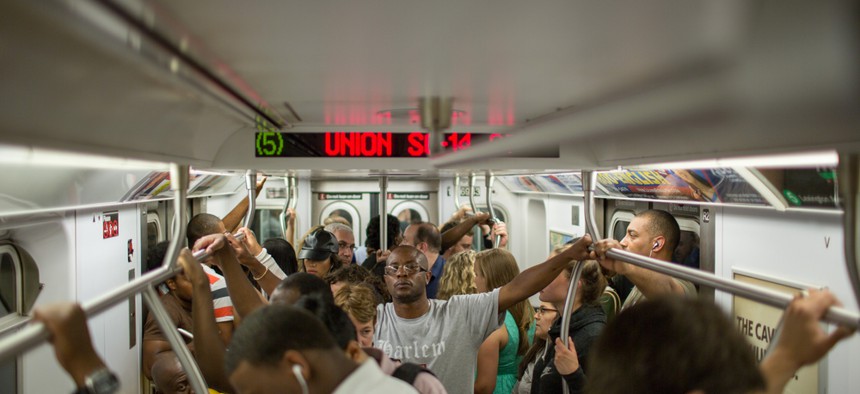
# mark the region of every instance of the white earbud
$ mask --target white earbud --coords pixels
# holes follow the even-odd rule
[[[302,366],[298,364],[293,364],[292,371],[300,385],[302,389],[302,394],[309,394],[309,391],[307,383],[304,378],[302,374]]]
[[[652,250],[658,248],[660,246],[659,241],[655,241],[654,246],[653,244]]]

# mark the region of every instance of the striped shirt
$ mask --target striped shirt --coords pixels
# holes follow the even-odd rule
[[[226,322],[234,320],[234,314],[232,300],[230,299],[226,285],[226,280],[205,264],[201,264],[205,273],[208,275],[213,302],[216,322]]]

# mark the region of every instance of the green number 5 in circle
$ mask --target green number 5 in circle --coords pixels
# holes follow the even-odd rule
[[[279,156],[282,152],[284,143],[283,138],[278,132],[257,132],[256,144],[257,156]]]

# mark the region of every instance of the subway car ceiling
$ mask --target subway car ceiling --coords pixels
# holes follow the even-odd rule
[[[583,169],[609,169],[672,162],[820,151],[857,152],[860,148],[858,27],[856,2],[759,1],[549,2],[539,5],[514,1],[488,3],[449,1],[406,3],[397,1],[357,2],[245,2],[91,1],[3,1],[0,6],[4,21],[0,26],[0,143],[26,148],[54,149],[142,160],[188,164],[197,168],[236,171],[253,168],[272,174],[297,173],[310,177],[359,177],[387,173],[436,178],[479,169],[508,174]],[[366,157],[327,157],[325,144],[315,146],[321,157],[259,157],[266,148],[302,146],[301,136],[352,133],[409,135],[448,117],[452,125],[441,132],[501,136],[494,141],[423,157],[378,158],[379,150],[365,150]],[[434,98],[439,98],[441,110],[427,109]],[[260,131],[267,133],[260,149]],[[279,145],[265,145],[276,137]]]

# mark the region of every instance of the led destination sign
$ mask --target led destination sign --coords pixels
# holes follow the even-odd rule
[[[255,142],[255,157],[336,157],[390,158],[428,157],[430,141],[429,134],[420,132],[403,133],[381,132],[345,132],[301,133],[257,132]],[[504,138],[503,134],[483,134],[454,132],[445,134],[440,144],[443,151],[456,151],[470,147],[472,143],[492,142]],[[523,157],[558,157],[558,147],[542,152],[530,152]]]

